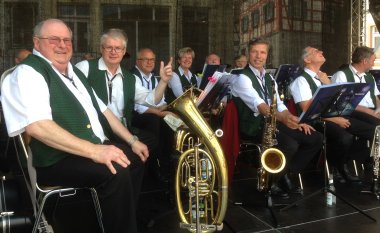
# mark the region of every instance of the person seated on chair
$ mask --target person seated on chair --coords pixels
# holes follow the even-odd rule
[[[211,53],[209,54],[208,54],[205,60],[205,64],[212,65],[220,65],[221,63],[221,58],[215,53]]]
[[[133,117],[132,126],[137,128],[146,130],[152,133],[155,137],[159,139],[158,149],[156,154],[150,156],[150,168],[154,175],[161,181],[167,181],[167,177],[169,170],[169,166],[170,160],[169,156],[171,153],[172,145],[172,141],[174,138],[173,132],[163,120],[166,115],[172,113],[164,110],[166,106],[166,102],[162,99],[160,103],[155,107],[149,107],[139,104],[135,104],[135,113]],[[159,82],[158,78],[154,76],[153,71],[155,67],[156,55],[150,48],[140,48],[137,54],[136,65],[131,70],[135,77],[136,81],[136,85],[139,85],[141,89],[145,89],[148,91],[153,91],[157,86]],[[156,157],[152,160],[153,156]]]
[[[168,65],[164,67],[163,61],[161,64],[160,74],[161,78],[156,87],[152,91],[139,84],[132,73],[120,65],[127,48],[127,36],[123,30],[119,29],[109,29],[100,37],[100,49],[102,56],[97,59],[82,61],[75,65],[88,78],[89,83],[93,88],[99,97],[126,127],[138,137],[143,143],[147,145],[149,150],[153,155],[157,153],[158,138],[148,131],[136,128],[131,125],[133,116],[134,104],[138,104],[156,107],[162,103],[163,99],[163,95],[168,82],[171,77],[172,73],[171,65],[172,61],[169,61]]]
[[[361,138],[367,139],[372,137],[374,133],[374,128],[366,122],[347,116],[338,116],[321,119],[325,122],[325,134],[326,140],[327,158],[335,169],[335,177],[341,182],[345,182],[345,179],[349,181],[360,181],[359,177],[351,175],[346,164],[349,159],[348,155],[355,136]],[[300,60],[300,65],[305,70],[291,83],[290,88],[293,98],[299,110],[299,115],[302,112],[306,112],[312,102],[312,98],[318,87],[322,85],[330,84],[331,82],[326,73],[321,71],[321,67],[326,61],[322,51],[310,46],[306,46],[302,51],[302,54]],[[309,123],[322,134],[324,132],[324,128],[322,123],[319,119]],[[362,156],[368,157],[368,155],[362,154]]]
[[[63,20],[56,19],[47,19],[37,24],[34,29],[33,40],[34,45],[33,54],[28,56],[11,74],[6,77],[2,86],[2,101],[8,133],[12,137],[24,132],[31,137],[29,146],[33,155],[33,165],[36,169],[38,185],[70,187],[94,187],[98,191],[103,218],[103,224],[106,232],[115,233],[137,233],[136,214],[136,204],[143,178],[143,163],[147,160],[149,153],[147,146],[138,140],[105,105],[97,96],[90,86],[82,72],[70,63],[73,54],[72,31]],[[125,143],[115,143],[116,138]]]
[[[352,63],[342,69],[338,71],[333,75],[331,79],[333,83],[343,83],[347,82],[366,83],[373,83],[372,87],[368,93],[364,97],[351,115],[354,119],[355,118],[362,120],[371,124],[375,126],[380,125],[380,113],[378,110],[380,107],[380,100],[379,98],[380,92],[377,86],[374,78],[368,71],[374,66],[374,62],[376,58],[375,54],[373,49],[366,46],[358,46],[354,51],[352,55]]]
[[[199,87],[201,80],[197,75],[193,74],[190,70],[194,57],[195,59],[195,54],[192,48],[188,47],[183,47],[178,52],[178,59],[179,67],[174,70],[173,76],[168,85],[169,87],[166,89],[165,98],[166,103],[170,104],[173,101],[178,97],[182,95],[185,91],[191,87]]]
[[[247,66],[248,60],[246,56],[247,55],[241,54],[243,55],[239,55],[234,58],[234,64],[235,68],[245,68]]]
[[[252,140],[256,142],[261,142],[264,128],[264,117],[268,117],[270,112],[270,107],[273,100],[272,87],[273,83],[276,92],[277,100],[277,108],[275,114],[277,121],[277,130],[276,135],[278,143],[277,147],[284,153],[287,162],[283,174],[280,178],[280,184],[285,184],[281,187],[274,182],[271,188],[272,194],[286,198],[288,195],[287,191],[294,192],[301,192],[300,188],[295,190],[293,185],[287,173],[299,173],[307,166],[309,162],[320,150],[322,146],[322,135],[307,124],[300,124],[298,118],[290,113],[278,96],[277,85],[274,81],[273,77],[266,73],[264,66],[267,59],[270,46],[270,43],[260,38],[249,42],[249,59],[248,64],[241,75],[232,83],[231,90],[234,101],[237,107],[239,122],[239,130],[242,138]]]

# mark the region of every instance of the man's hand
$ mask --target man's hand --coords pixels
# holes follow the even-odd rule
[[[130,162],[122,150],[113,145],[103,145],[99,144],[101,145],[95,145],[95,151],[92,155],[91,157],[93,161],[98,163],[105,164],[111,172],[113,174],[117,174],[116,170],[111,162],[115,162],[124,167],[124,168],[131,164],[130,163]]]
[[[338,125],[343,128],[347,128],[351,125],[349,120],[342,117],[331,117],[333,118],[328,118],[324,119],[324,120],[332,122]]]
[[[170,57],[170,59],[167,65],[165,67],[163,61],[160,62],[160,76],[161,80],[165,82],[169,82],[172,77],[172,73],[173,71],[172,67],[173,57]]]
[[[131,146],[133,152],[138,155],[143,162],[145,162],[149,156],[149,152],[147,146],[141,142],[139,141],[135,141]]]
[[[331,80],[329,79],[327,74],[321,71],[318,71],[317,76],[318,74],[319,79],[323,85],[330,84],[331,84]]]
[[[315,131],[315,129],[311,126],[307,124],[303,123],[301,123],[298,128],[299,130],[304,132],[306,135],[310,135],[312,131]]]

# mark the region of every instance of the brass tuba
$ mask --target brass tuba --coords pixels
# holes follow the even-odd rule
[[[175,140],[176,146],[176,150],[181,153],[176,170],[175,185],[176,200],[177,208],[181,223],[179,227],[189,230],[190,232],[205,233],[212,232],[223,229],[223,220],[227,209],[228,193],[227,166],[224,155],[217,137],[221,132],[213,132],[197,108],[194,103],[193,91],[191,88],[175,100],[168,106],[168,110],[173,110],[187,126],[177,130]]]
[[[278,173],[284,169],[286,162],[284,154],[279,150],[272,147],[277,145],[276,134],[276,116],[275,116],[277,108],[277,97],[275,89],[275,84],[272,79],[272,86],[273,100],[270,106],[270,112],[268,117],[265,117],[265,122],[263,132],[262,145],[261,162],[261,166],[258,170],[258,178],[257,189],[260,191],[267,190],[269,185],[269,173]]]

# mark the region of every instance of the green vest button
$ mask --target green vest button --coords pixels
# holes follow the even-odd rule
[[[91,128],[91,124],[87,124],[86,128],[87,127],[89,130]]]

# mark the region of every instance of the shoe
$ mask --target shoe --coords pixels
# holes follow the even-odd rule
[[[361,179],[357,176],[351,175],[349,170],[346,163],[345,165],[344,163],[343,168],[339,169],[339,171],[346,180],[352,182],[361,182]]]
[[[300,188],[302,187],[296,186],[295,186],[291,180],[290,175],[286,174],[284,175],[283,175],[279,181],[279,184],[281,188],[287,192],[297,194],[303,194],[303,189]]]
[[[276,184],[272,184],[270,191],[271,191],[271,196],[274,197],[279,197],[284,199],[288,199],[289,198],[289,194],[282,189]]]
[[[346,181],[342,174],[337,170],[339,169],[333,168],[333,177],[335,182],[342,183],[340,184],[346,183]]]

